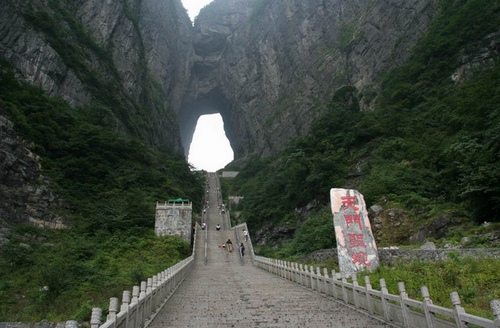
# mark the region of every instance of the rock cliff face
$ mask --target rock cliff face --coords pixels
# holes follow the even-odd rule
[[[43,176],[39,157],[30,150],[30,146],[17,137],[12,122],[2,115],[3,109],[0,103],[0,140],[2,140],[0,150],[0,197],[1,201],[0,210],[0,246],[3,235],[4,229],[20,223],[30,223],[36,226],[54,228],[63,228],[67,226],[65,221],[60,217],[52,213],[54,209],[68,206],[64,201],[50,190],[50,181]]]
[[[193,65],[190,88],[179,114],[179,118],[184,148],[188,149],[198,116],[203,114],[220,112],[224,120],[226,133],[235,153],[235,160],[244,160],[247,156],[271,154],[281,149],[288,138],[306,133],[312,120],[320,114],[322,109],[318,104],[329,100],[335,91],[345,85],[353,85],[362,93],[377,91],[376,79],[382,71],[405,61],[411,48],[426,29],[437,12],[438,0],[389,0],[383,1],[309,0],[266,1],[262,0],[216,0],[201,11],[195,24]],[[368,109],[372,105],[366,96],[361,105]]]
[[[151,144],[168,146],[181,150],[180,138],[173,108],[178,108],[188,79],[191,47],[191,23],[180,1],[147,0],[101,1],[94,0],[64,1],[38,1],[3,1],[0,5],[0,54],[13,64],[20,78],[41,87],[50,95],[62,97],[75,106],[98,106],[103,103],[115,111],[109,119],[119,130],[140,136]]]
[[[0,5],[0,54],[11,62],[21,78],[41,87],[51,95],[61,96],[77,107],[103,103],[114,109],[114,116],[108,120],[120,130],[138,135],[152,144],[170,146],[188,152],[197,120],[200,115],[220,112],[225,122],[225,129],[238,161],[252,155],[268,155],[281,149],[288,138],[307,132],[311,122],[323,110],[318,104],[325,103],[337,89],[345,85],[355,85],[361,93],[373,93],[377,88],[376,80],[380,72],[405,61],[411,48],[426,29],[436,13],[438,0],[388,0],[382,1],[310,0],[269,1],[265,0],[215,0],[201,11],[193,28],[180,0],[136,0],[110,1],[82,0],[73,2],[39,0],[28,2],[3,1]],[[362,107],[371,108],[373,96],[362,99]],[[116,103],[125,108],[117,109]]]
[[[72,105],[103,116],[111,129],[138,136],[153,145],[165,145],[174,149],[182,150],[174,109],[179,107],[188,82],[191,47],[191,35],[192,25],[180,0],[115,0],[105,1],[95,0],[59,1],[38,0],[32,1],[8,1],[0,1],[0,55],[12,64],[18,78],[40,87],[50,95],[64,98]],[[6,117],[0,99],[0,239],[5,228],[21,223],[27,223],[54,228],[64,227],[68,224],[54,213],[54,208],[68,206],[50,191],[50,182],[42,174],[42,169],[37,156],[30,151],[29,144],[19,138],[12,123]]]
[[[193,27],[180,0],[95,0],[55,1],[51,0],[15,1],[0,1],[0,55],[12,64],[18,77],[44,89],[48,94],[64,98],[74,106],[102,114],[110,128],[138,136],[153,145],[165,145],[188,153],[197,120],[202,114],[221,113],[225,123],[225,129],[238,161],[243,161],[251,156],[266,156],[281,149],[288,138],[305,133],[336,90],[345,85],[355,86],[362,95],[377,92],[377,78],[382,71],[404,62],[416,41],[426,30],[436,13],[438,0],[291,0],[281,1],[259,0],[215,0],[201,11]],[[15,155],[7,141],[2,137],[0,147],[2,151],[0,179],[3,185],[15,184],[11,173]],[[8,140],[17,138],[7,120],[1,126],[12,135]],[[360,104],[369,110],[373,97],[365,96]],[[29,170],[34,178],[29,181],[37,181],[36,163]],[[29,189],[30,184],[19,177],[18,183]],[[11,198],[4,193],[3,197],[14,203],[23,197]]]

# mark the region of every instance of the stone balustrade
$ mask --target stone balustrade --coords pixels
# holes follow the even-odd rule
[[[396,326],[407,327],[430,327],[434,328],[455,327],[470,327],[468,326],[495,328],[500,327],[500,300],[494,300],[490,302],[494,320],[483,318],[466,313],[461,304],[458,293],[454,292],[449,294],[454,308],[450,309],[433,304],[426,286],[421,287],[422,301],[408,298],[403,281],[398,284],[399,295],[389,294],[384,278],[380,280],[381,291],[373,289],[368,276],[365,276],[365,286],[359,286],[356,275],[347,276],[341,273],[337,273],[333,269],[330,276],[325,268],[321,274],[320,268],[311,266],[262,257],[256,255],[253,262],[260,268],[283,278],[317,291],[353,307],[362,312],[376,317]],[[346,281],[349,277],[351,282]]]
[[[120,307],[118,298],[114,297],[110,298],[108,314],[105,322],[101,322],[102,314],[102,309],[98,308],[93,308],[90,324],[90,328],[132,328],[147,327],[148,323],[152,320],[158,311],[174,292],[191,270],[194,264],[194,258],[196,246],[196,234],[198,229],[196,228],[193,248],[193,252],[190,256],[171,267],[144,281],[141,282],[140,286],[133,286],[132,293],[129,291],[123,291],[122,298],[122,303]],[[77,322],[71,320],[66,322],[65,328],[73,328],[78,326]]]
[[[405,327],[431,327],[435,328],[454,327],[477,327],[500,328],[500,300],[494,300],[490,303],[494,319],[492,320],[466,313],[462,306],[458,293],[454,292],[449,294],[454,308],[447,308],[439,306],[433,304],[427,287],[421,287],[422,301],[408,298],[403,281],[398,284],[399,295],[394,295],[389,293],[384,279],[380,279],[380,290],[373,289],[369,277],[364,276],[364,286],[360,286],[356,275],[349,275],[333,270],[329,274],[327,270],[296,263],[262,257],[254,255],[249,239],[249,255],[257,267],[280,277],[316,291],[338,301],[363,313],[380,319],[394,326]],[[142,282],[140,286],[133,286],[133,291],[123,291],[121,307],[117,297],[110,298],[109,310],[105,321],[101,322],[103,310],[99,308],[93,308],[90,324],[91,328],[146,328],[194,266],[194,259],[198,229],[196,228],[192,255],[168,269]],[[247,228],[246,223],[234,227],[237,239],[242,230]],[[73,328],[78,326],[77,321],[66,321],[65,328]]]

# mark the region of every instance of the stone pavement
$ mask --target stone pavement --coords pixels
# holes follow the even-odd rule
[[[257,268],[251,262],[249,254],[245,254],[244,263],[241,264],[234,230],[215,231],[215,226],[220,217],[219,211],[213,203],[208,212],[207,251],[207,265],[205,265],[204,256],[205,233],[200,228],[197,238],[197,247],[194,267],[186,279],[149,324],[149,328],[180,327],[188,328],[223,327],[370,327],[390,327],[382,322],[356,311],[320,294]],[[231,254],[219,246],[229,238],[233,241],[235,249]],[[210,186],[210,202],[216,201],[216,186]]]

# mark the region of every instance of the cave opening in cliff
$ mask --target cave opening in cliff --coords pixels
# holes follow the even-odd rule
[[[201,115],[198,119],[191,143],[189,149],[188,161],[197,169],[202,169],[210,172],[214,172],[224,167],[233,160],[234,154],[224,130],[224,126],[222,116],[218,114]]]

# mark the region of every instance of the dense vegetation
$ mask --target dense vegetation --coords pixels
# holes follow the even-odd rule
[[[170,123],[172,132],[171,136],[178,135],[175,114],[171,108],[164,108],[164,102],[171,96],[164,93],[160,85],[151,77],[151,73],[148,67],[137,16],[140,11],[140,1],[128,1],[124,4],[125,16],[132,24],[135,31],[131,31],[131,37],[136,47],[138,59],[136,64],[139,68],[140,76],[136,76],[137,92],[140,92],[140,100],[131,97],[123,85],[120,76],[112,58],[115,45],[111,42],[106,44],[99,44],[74,14],[77,10],[77,5],[71,1],[56,0],[44,2],[29,1],[24,10],[24,18],[36,30],[41,32],[69,69],[75,74],[85,87],[85,91],[91,96],[92,105],[89,114],[97,121],[111,127],[117,126],[122,129],[126,130],[128,134],[144,139],[150,137],[154,127],[154,118],[162,114],[162,120]]]
[[[99,123],[95,108],[71,108],[65,101],[48,97],[39,89],[17,82],[7,64],[2,61],[0,71],[0,108],[16,125],[16,129],[24,139],[33,142],[33,151],[41,157],[44,174],[51,178],[51,187],[69,203],[68,208],[59,214],[71,220],[72,228],[61,231],[47,231],[27,226],[20,226],[8,236],[10,242],[0,250],[0,321],[66,320],[70,317],[80,320],[89,319],[91,308],[97,306],[106,308],[110,296],[120,296],[122,291],[161,271],[190,254],[189,244],[177,238],[157,238],[154,233],[155,202],[179,197],[193,199],[194,210],[198,212],[203,194],[203,176],[192,172],[182,155],[168,149],[153,148],[137,138],[121,134]]]
[[[327,225],[321,228],[327,210],[319,208],[309,216],[307,225],[302,224],[304,217],[294,214],[294,209],[316,202],[327,207],[329,190],[333,187],[345,187],[357,189],[364,194],[368,206],[376,204],[403,208],[410,213],[415,228],[445,213],[454,213],[455,221],[480,223],[500,220],[500,103],[500,68],[495,54],[487,64],[476,68],[461,82],[454,82],[450,77],[462,65],[461,60],[478,52],[479,42],[489,34],[497,31],[500,21],[500,3],[483,0],[455,1],[443,1],[441,14],[415,48],[411,57],[406,64],[384,75],[380,91],[370,90],[362,94],[352,86],[345,86],[336,91],[325,113],[313,124],[309,134],[291,141],[284,151],[269,159],[256,159],[241,169],[232,187],[235,194],[246,195],[241,210],[242,219],[255,231],[270,222],[298,228],[287,255],[300,255],[312,250],[313,245],[303,249],[298,239],[304,228],[312,232],[307,239],[314,240],[314,234],[322,234]],[[372,111],[360,111],[360,103],[376,97],[376,108]],[[335,245],[333,240],[329,245],[317,244],[318,248]],[[404,243],[408,240],[403,238],[396,242]]]

